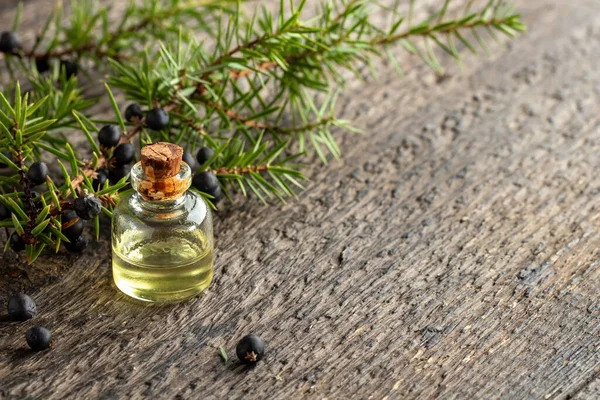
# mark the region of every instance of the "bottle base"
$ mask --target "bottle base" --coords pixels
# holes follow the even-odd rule
[[[126,284],[126,282],[114,280],[115,284],[119,290],[128,296],[145,302],[162,303],[174,303],[184,301],[200,294],[206,290],[212,281],[212,275],[210,278],[198,285],[187,289],[173,292],[163,292],[144,290]]]
[[[196,243],[184,242],[180,239],[174,238],[170,242],[158,241],[153,241],[149,243],[137,242],[133,249],[128,249],[129,258],[122,256],[118,249],[113,248],[113,278],[117,288],[130,297],[149,302],[179,302],[198,295],[210,285],[213,277],[213,254],[212,247],[198,247]]]

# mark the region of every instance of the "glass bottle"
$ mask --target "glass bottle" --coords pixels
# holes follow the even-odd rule
[[[123,194],[113,213],[112,230],[112,255],[113,277],[117,287],[131,297],[152,302],[177,302],[197,295],[209,286],[213,275],[213,225],[210,209],[200,195],[189,189],[191,181],[191,168],[182,159],[183,149],[173,144],[161,142],[142,148],[142,160],[132,167],[130,180],[133,189]]]

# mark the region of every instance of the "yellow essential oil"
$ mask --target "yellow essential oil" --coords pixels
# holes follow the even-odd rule
[[[206,203],[198,193],[188,190],[191,180],[190,166],[181,162],[182,148],[168,143],[158,143],[142,148],[142,161],[132,168],[131,179],[133,190],[123,194],[113,213],[112,234],[112,252],[113,276],[116,286],[127,295],[142,300],[154,302],[172,302],[181,301],[199,294],[211,284],[213,273],[213,230],[211,213]]]
[[[199,233],[197,241],[184,240],[177,238],[166,239],[159,242],[149,239],[139,241],[133,240],[123,240],[124,245],[119,248],[113,246],[113,274],[115,283],[120,290],[132,297],[147,301],[164,302],[179,301],[198,294],[208,287],[211,282],[213,274],[213,249]]]

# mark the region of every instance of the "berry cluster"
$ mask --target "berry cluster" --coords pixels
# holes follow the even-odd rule
[[[29,167],[25,176],[31,186],[37,186],[46,183],[49,171],[47,165],[43,162],[34,162]],[[14,230],[9,239],[10,245],[13,250],[17,252],[25,250],[26,245],[25,240]],[[0,220],[6,220],[11,218],[11,212],[4,204],[0,204]],[[38,192],[31,190],[31,199],[34,200],[40,196]],[[10,154],[7,154],[8,159],[12,157]],[[1,167],[6,167],[3,164]],[[0,36],[0,42],[2,40]]]
[[[125,115],[126,120],[140,126],[145,126],[149,129],[156,131],[161,131],[168,127],[170,119],[168,113],[165,109],[158,107],[152,109],[147,112],[144,120],[144,113],[140,105],[136,103],[132,103],[126,108]]]
[[[97,197],[91,196],[85,196],[78,198],[71,202],[74,211],[67,209],[62,216],[62,233],[69,239],[70,243],[66,242],[64,244],[66,249],[71,252],[80,252],[87,247],[88,242],[87,238],[83,235],[84,225],[83,220],[89,220],[100,214],[101,208],[101,204]],[[43,162],[33,162],[27,171],[26,177],[29,182],[30,186],[37,186],[46,182],[48,175],[48,166]],[[10,246],[16,253],[25,250],[26,246],[26,242],[22,236],[17,233],[17,231],[13,231],[9,239]],[[11,212],[4,204],[0,204],[0,220],[6,220],[11,218]],[[31,191],[31,197],[35,201],[40,195],[37,191]]]
[[[27,295],[20,293],[14,296],[13,296],[8,299],[8,314],[10,318],[15,321],[26,321],[33,318],[37,313],[37,307],[34,301]],[[28,329],[25,335],[26,341],[29,347],[35,351],[42,351],[53,347],[52,333],[44,327],[37,326]]]
[[[145,115],[140,105],[136,103],[132,103],[125,109],[125,116],[126,120],[140,126],[144,126],[152,130],[159,131],[168,127],[169,123],[169,115],[167,111],[162,108],[154,108],[148,111]],[[195,173],[193,180],[193,186],[200,191],[212,196],[211,201],[215,204],[223,198],[223,193],[216,176],[213,172],[207,171]],[[182,158],[189,166],[193,171],[197,165],[204,165],[214,155],[214,151],[208,147],[203,147],[198,151],[195,160],[190,152],[185,151]],[[121,133],[118,127],[114,125],[107,125],[100,130],[99,137],[100,144],[106,147],[115,146],[119,141],[121,137]],[[113,157],[117,166],[123,164],[125,160],[129,160],[133,157],[134,151],[132,147],[123,148],[120,152],[119,149],[125,144],[121,144],[113,151]]]
[[[108,165],[108,169],[98,169],[97,176],[93,182],[94,189],[102,188],[107,180],[114,184],[128,174],[131,168],[131,163],[134,159],[135,155],[135,151],[133,145],[129,143],[120,143],[122,135],[121,129],[116,125],[104,125],[98,133],[98,141],[107,153],[112,149],[112,161]]]
[[[85,195],[74,200],[72,204],[73,210],[66,211],[63,215],[62,233],[69,239],[70,243],[64,243],[65,247],[69,252],[76,253],[80,253],[88,246],[88,240],[84,234],[83,236],[84,224],[83,220],[90,220],[100,214],[102,206],[99,199],[92,195]]]
[[[105,164],[93,174],[93,186],[96,191],[105,187],[108,181],[115,184],[129,173],[135,158],[135,147],[129,142],[132,136],[144,128],[155,130],[165,130],[169,125],[169,114],[165,109],[157,107],[144,112],[138,103],[133,103],[127,107],[124,114],[127,121],[134,125],[133,130],[124,133],[119,125],[105,125],[99,130],[97,138],[106,160]],[[84,234],[84,221],[95,218],[101,211],[102,207],[99,199],[93,195],[84,194],[74,199],[66,199],[65,207],[61,204],[62,211],[61,230],[67,240],[62,241],[69,252],[81,253],[88,245],[88,240]],[[215,204],[223,198],[223,193],[216,174],[209,170],[197,172],[192,181],[195,188],[211,197],[211,201]],[[29,194],[34,203],[40,195],[31,189],[48,181],[49,167],[43,162],[33,162],[25,171],[22,178],[25,182],[26,195]],[[183,155],[183,159],[193,170],[200,166],[205,168],[215,154],[210,147],[201,147],[194,158],[187,150]],[[26,249],[27,244],[35,244],[35,239],[26,228],[24,235],[14,230],[9,238],[9,245],[16,253]],[[19,41],[9,34],[0,35],[0,50],[7,51],[10,46],[15,52],[19,48],[14,44]],[[7,220],[12,218],[9,208],[0,202],[0,220]],[[10,159],[12,155],[7,152],[6,157]],[[13,158],[13,162],[21,161]]]
[[[124,136],[119,126],[115,125],[104,125],[98,133],[98,140],[107,155],[112,149],[112,156],[109,161],[107,169],[99,169],[93,184],[95,188],[102,187],[107,180],[114,184],[128,174],[131,169],[131,164],[134,160],[135,156],[135,150],[132,144],[125,140],[121,140]],[[127,121],[135,124],[136,129],[145,126],[153,130],[163,130],[168,126],[169,120],[169,115],[163,108],[155,108],[147,112],[144,119],[144,112],[138,103],[132,103],[125,109],[125,117]]]

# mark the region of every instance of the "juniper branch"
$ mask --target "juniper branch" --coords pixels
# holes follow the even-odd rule
[[[160,27],[163,21],[171,19],[176,16],[185,14],[192,10],[203,8],[207,9],[211,7],[224,8],[234,0],[190,0],[179,2],[176,6],[160,9],[126,27],[126,18],[122,21],[118,28],[111,32],[107,32],[97,40],[91,39],[86,42],[73,44],[66,38],[61,41],[62,48],[53,49],[54,41],[48,50],[40,52],[36,51],[43,39],[44,35],[38,35],[34,44],[30,50],[17,52],[16,56],[34,60],[51,59],[59,59],[66,56],[91,57],[102,59],[110,58],[118,60],[132,60],[136,58],[134,54],[127,54],[120,49],[116,50],[113,47],[117,42],[134,34],[140,33],[156,27]],[[125,14],[133,14],[135,10],[140,14],[148,13],[147,9],[139,8],[133,2],[129,9],[125,10]],[[89,3],[78,5],[74,3],[75,7],[84,7],[89,12],[93,10],[93,5]],[[97,14],[89,17],[93,21],[98,21]],[[53,12],[46,25],[49,26],[54,16]],[[55,12],[62,7],[58,2]],[[127,50],[133,50],[131,46],[127,46]],[[78,20],[73,19],[73,26]]]
[[[494,17],[475,19],[478,14],[471,14],[461,19],[445,21],[439,20],[434,24],[423,23],[415,27],[410,27],[405,31],[400,33],[376,36],[364,42],[373,48],[370,49],[375,51],[377,47],[388,45],[397,42],[414,37],[431,37],[436,34],[449,35],[461,35],[461,31],[469,31],[479,27],[487,28],[492,27],[498,29],[505,27],[510,27],[518,32],[522,31],[525,27],[519,22],[520,15],[514,14],[499,18]],[[330,48],[321,48],[315,51],[307,51],[302,53],[289,56],[286,60],[289,64],[303,60],[320,56],[345,42],[347,38],[341,37],[335,40]],[[278,63],[266,62],[257,67],[258,70],[263,71],[278,66]],[[252,71],[247,70],[245,71],[232,71],[231,78],[236,78],[249,75]]]
[[[195,0],[158,3],[154,0],[141,0],[132,4],[116,24],[105,22],[106,10],[87,11],[85,1],[75,3],[70,25],[63,26],[57,10],[30,49],[5,58],[7,69],[21,71],[30,82],[31,105],[19,93],[10,101],[0,95],[0,160],[17,174],[0,178],[0,200],[13,214],[12,221],[0,221],[0,226],[13,228],[20,234],[31,234],[32,240],[26,251],[31,262],[47,244],[61,244],[62,213],[72,207],[74,197],[92,192],[101,201],[108,216],[119,191],[127,184],[124,179],[108,182],[101,188],[94,188],[90,181],[103,169],[114,167],[113,150],[101,147],[95,141],[99,123],[117,125],[122,133],[119,144],[130,143],[137,137],[141,144],[161,140],[175,141],[191,152],[199,146],[209,147],[215,153],[198,169],[216,174],[224,192],[239,191],[244,195],[251,192],[262,201],[293,196],[304,178],[296,161],[300,155],[311,152],[326,162],[330,156],[339,157],[340,153],[334,134],[338,131],[354,131],[350,123],[336,117],[336,90],[347,78],[346,70],[358,76],[360,63],[370,66],[373,58],[387,56],[399,70],[399,63],[389,50],[395,43],[419,56],[435,70],[441,68],[435,53],[440,49],[459,60],[454,40],[475,53],[472,37],[485,49],[479,30],[497,31],[512,38],[525,29],[517,13],[500,0],[492,0],[479,12],[470,12],[470,2],[463,16],[449,18],[449,1],[445,1],[437,13],[414,26],[413,0],[406,20],[391,7],[392,22],[387,27],[372,19],[372,8],[385,6],[374,0],[333,0],[325,3],[317,17],[305,19],[303,15],[304,0],[292,0],[289,10],[282,7],[276,15],[263,10],[248,18],[240,6],[233,10],[219,0]],[[160,107],[169,112],[170,124],[160,131],[150,131],[145,117],[124,123],[120,106],[107,85],[107,94],[114,111],[114,119],[107,121],[93,120],[90,109],[95,100],[84,98],[77,87],[77,80],[60,74],[55,67],[47,76],[31,71],[31,61],[64,57],[96,61],[109,60],[112,64],[107,84],[148,108]],[[47,189],[37,201],[33,199],[26,175],[27,163],[39,159],[45,151],[68,164],[69,170],[60,162],[64,183],[58,186],[48,177]],[[92,160],[85,161],[72,149],[63,129],[74,129],[85,134],[92,152]],[[208,43],[197,41],[188,21],[208,38]],[[231,12],[227,18],[212,10]],[[416,45],[415,38],[423,38],[424,46]],[[13,157],[4,156],[1,150],[10,150]],[[15,185],[24,192],[9,192]]]
[[[434,68],[438,66],[427,58],[407,40],[416,37],[431,38],[441,48],[456,58],[458,57],[453,45],[446,46],[437,37],[442,34],[450,39],[454,35],[473,51],[473,46],[466,40],[462,31],[473,31],[477,28],[488,28],[492,27],[510,35],[524,30],[524,26],[520,21],[520,16],[508,10],[502,15],[495,14],[497,3],[490,2],[481,12],[469,14],[459,19],[443,20],[447,10],[447,4],[441,11],[435,23],[424,22],[416,26],[410,26],[404,31],[399,33],[395,32],[404,20],[399,19],[388,33],[381,34],[363,21],[362,23],[377,34],[367,38],[352,37],[353,29],[343,30],[343,24],[358,7],[363,7],[367,2],[354,0],[347,3],[341,12],[329,21],[319,34],[325,34],[337,29],[342,29],[341,34],[331,35],[332,40],[318,45],[316,49],[306,49],[298,53],[291,44],[289,54],[281,59],[263,61],[252,66],[248,65],[242,69],[233,67],[227,60],[234,54],[262,46],[268,46],[269,40],[285,38],[285,34],[303,28],[300,22],[284,24],[285,28],[272,34],[261,35],[244,43],[240,43],[208,64],[197,85],[193,96],[208,108],[214,108],[234,122],[234,126],[240,124],[248,128],[280,133],[303,132],[322,125],[316,122],[297,127],[283,127],[247,117],[219,102],[220,99],[206,98],[207,84],[217,87],[242,78],[249,78],[254,74],[261,74],[270,70],[282,71],[282,75],[273,75],[279,80],[289,75],[289,71],[308,66],[318,71],[327,68],[330,72],[334,67],[328,67],[329,63],[343,67],[352,68],[350,62],[365,61],[368,53],[379,54],[380,49],[397,42],[404,42],[405,48],[419,55]],[[358,50],[341,57],[336,52],[345,46],[350,46]],[[223,77],[218,77],[217,71],[230,69]],[[324,81],[323,88],[329,86]],[[282,45],[275,45],[278,49]]]

